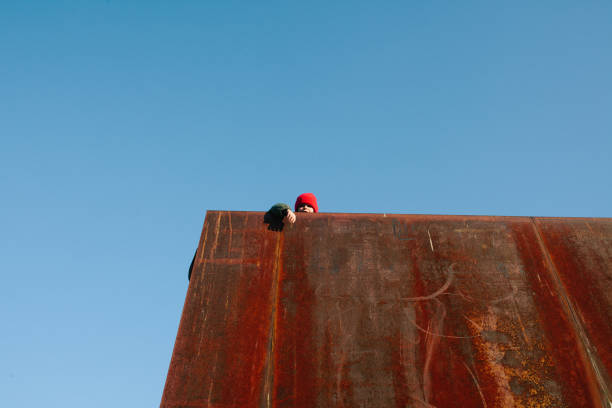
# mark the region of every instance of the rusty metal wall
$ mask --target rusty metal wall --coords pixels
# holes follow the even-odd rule
[[[163,408],[200,407],[611,407],[612,339],[612,219],[592,219],[364,214],[298,214],[298,221],[281,232],[267,231],[261,212],[208,212],[190,283],[161,404]]]

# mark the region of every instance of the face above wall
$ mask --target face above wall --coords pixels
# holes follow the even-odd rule
[[[314,208],[307,204],[303,204],[297,208],[297,212],[301,212],[314,213]]]

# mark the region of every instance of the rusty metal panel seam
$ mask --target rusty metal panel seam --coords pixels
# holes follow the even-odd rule
[[[277,241],[274,269],[274,275],[272,289],[272,307],[268,348],[265,366],[263,393],[260,406],[268,408],[272,406],[271,394],[274,384],[274,375],[276,334],[276,329],[278,309],[278,303],[280,287],[280,268],[281,250],[284,240],[284,234],[279,234]]]
[[[574,306],[561,280],[556,266],[550,254],[537,220],[535,217],[530,217],[537,239],[543,253],[556,286],[557,292],[569,320],[574,328],[574,333],[579,340],[579,349],[583,354],[582,358],[590,376],[594,377],[598,387],[597,392],[590,390],[594,397],[598,396],[600,398],[593,398],[601,401],[603,407],[612,408],[612,394],[604,377],[605,370],[595,350],[591,344]]]

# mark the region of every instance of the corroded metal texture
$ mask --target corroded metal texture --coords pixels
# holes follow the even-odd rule
[[[612,219],[595,219],[359,214],[299,214],[297,222],[280,232],[267,231],[261,212],[208,212],[195,262],[162,400],[161,407],[592,407],[610,406],[612,353]]]

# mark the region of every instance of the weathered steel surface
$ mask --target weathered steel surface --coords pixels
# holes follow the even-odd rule
[[[168,407],[592,407],[609,406],[612,353],[612,219],[555,219],[549,218],[339,214],[299,214],[297,223],[279,232],[268,231],[262,221],[263,213],[235,212],[208,212],[183,312],[161,406]]]

